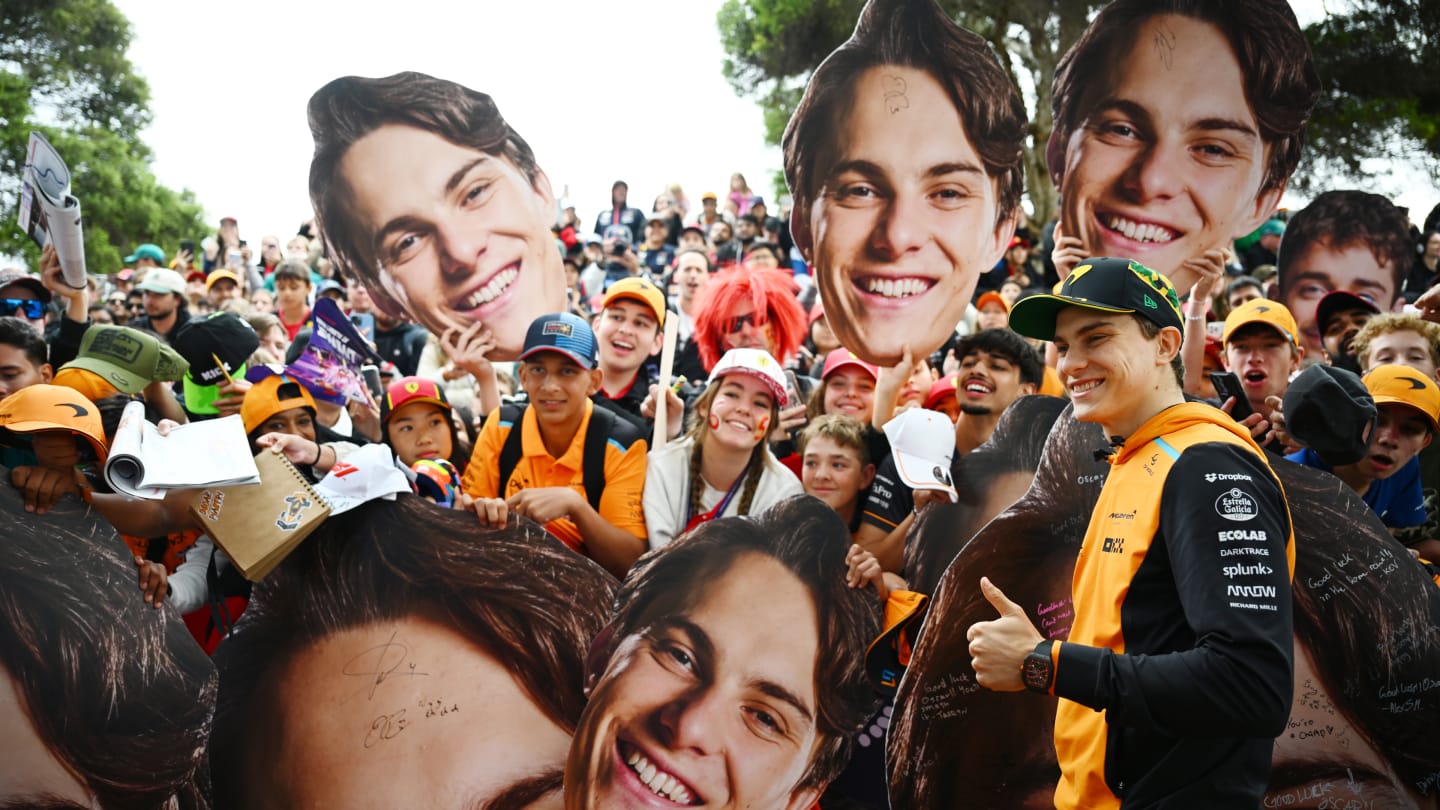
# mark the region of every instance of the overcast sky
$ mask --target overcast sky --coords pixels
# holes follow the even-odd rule
[[[724,192],[730,173],[743,172],[756,192],[771,197],[770,174],[781,166],[779,149],[764,145],[762,115],[756,103],[737,98],[720,73],[723,60],[714,16],[722,0],[623,0],[619,2],[440,2],[432,0],[325,2],[253,0],[245,4],[204,0],[178,6],[146,0],[114,0],[135,26],[130,58],[150,83],[154,124],[142,135],[155,154],[154,169],[162,183],[195,191],[212,225],[223,215],[236,216],[244,237],[255,244],[265,234],[289,235],[310,215],[306,185],[312,143],[305,117],[306,100],[321,85],[342,75],[381,76],[414,69],[491,94],[507,119],[531,145],[559,195],[566,186],[587,225],[608,204],[610,184],[619,177],[629,181],[631,204],[646,211],[667,182],[680,182],[695,206],[702,191]],[[1419,219],[1440,199],[1440,189],[1421,178],[1372,190],[1390,192]],[[1302,24],[1321,14],[1321,0],[1294,0]]]

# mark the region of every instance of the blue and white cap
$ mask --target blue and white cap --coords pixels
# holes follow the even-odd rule
[[[593,332],[585,320],[573,314],[566,312],[540,316],[529,325],[520,361],[542,351],[556,351],[568,357],[586,369],[594,369],[597,364],[597,342]]]

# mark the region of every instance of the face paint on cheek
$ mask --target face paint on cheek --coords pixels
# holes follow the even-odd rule
[[[720,426],[720,420],[715,414],[711,413],[708,418],[708,424],[711,430],[718,430]]]
[[[761,418],[757,425],[754,437],[757,442],[763,440],[768,433],[771,422],[771,419],[768,415]]]

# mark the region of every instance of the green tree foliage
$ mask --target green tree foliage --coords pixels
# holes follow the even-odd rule
[[[1304,192],[1345,185],[1366,187],[1377,173],[1397,164],[1433,175],[1440,173],[1440,31],[1440,0],[1356,0],[1331,9],[1336,12],[1305,29],[1322,81],[1323,92],[1307,132],[1305,157],[1291,185]]]
[[[0,0],[0,137],[0,253],[25,255],[33,262],[38,252],[16,223],[20,177],[31,129],[42,132],[63,156],[72,173],[72,188],[82,204],[88,268],[93,272],[115,271],[136,243],[150,241],[170,246],[204,232],[202,209],[189,191],[177,192],[160,185],[150,169],[151,154],[138,135],[150,120],[148,83],[136,73],[127,55],[132,33],[128,20],[107,0]]]
[[[776,145],[814,67],[850,35],[865,1],[861,0],[727,0],[716,17],[725,54],[724,75],[739,95],[756,100],[764,110],[768,141]],[[1032,228],[1037,231],[1059,204],[1044,158],[1045,146],[1051,133],[1050,84],[1058,59],[1083,31],[1093,11],[1104,3],[1079,0],[1040,3],[1035,0],[941,0],[941,5],[961,25],[984,37],[993,47],[1029,108],[1031,124],[1026,153],[1026,195],[1033,208]]]

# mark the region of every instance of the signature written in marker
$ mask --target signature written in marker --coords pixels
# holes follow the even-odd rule
[[[414,712],[407,717],[407,709],[403,708],[397,711],[377,716],[371,723],[362,742],[364,748],[369,749],[398,736],[407,729],[432,718],[438,718],[458,713],[460,709],[459,702],[443,698],[430,698],[422,697],[416,702],[416,707],[424,712]]]
[[[396,632],[392,632],[389,639],[383,644],[368,648],[348,661],[342,669],[342,673],[347,676],[373,678],[367,699],[373,698],[377,687],[392,677],[405,677],[428,676],[428,672],[418,671],[416,663],[407,660],[409,648],[404,642],[396,641]]]
[[[382,715],[376,718],[372,723],[363,741],[363,747],[368,749],[386,740],[392,739],[403,731],[411,724],[405,717],[406,710],[402,709],[394,713]]]

